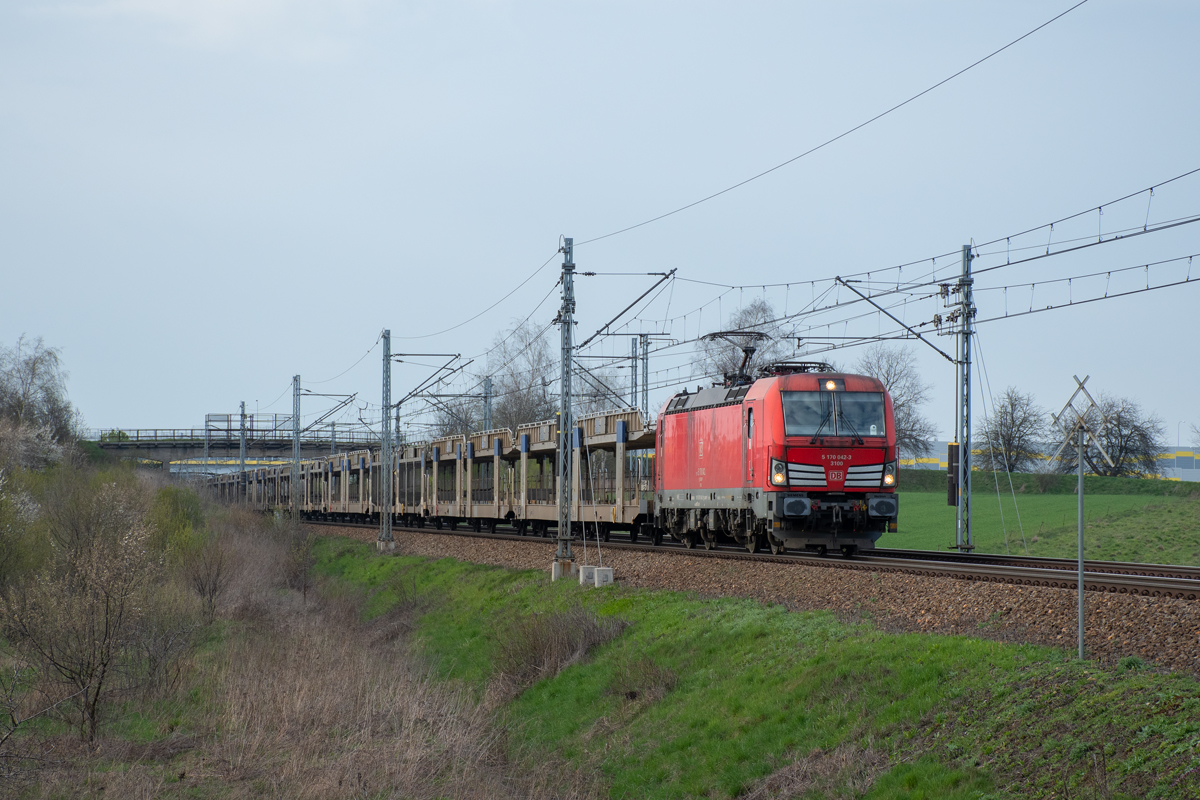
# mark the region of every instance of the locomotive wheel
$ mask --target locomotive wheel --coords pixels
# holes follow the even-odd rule
[[[715,539],[715,535],[711,537],[702,537],[704,548],[706,550],[713,550],[716,545]]]
[[[749,553],[754,554],[758,552],[760,545],[760,541],[757,534],[747,534],[746,545],[745,545]]]
[[[695,539],[694,535],[689,533],[684,536],[683,541],[684,547],[687,549],[693,549],[695,545]]]
[[[856,545],[842,545],[841,550],[842,556],[845,558],[851,558],[856,553],[858,549]]]
[[[784,553],[786,549],[784,542],[775,538],[775,537],[768,533],[767,536],[770,550],[773,555],[778,555]]]

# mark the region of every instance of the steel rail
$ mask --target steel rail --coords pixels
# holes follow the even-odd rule
[[[656,545],[608,540],[601,547],[617,550],[676,553],[684,555],[768,563],[794,564],[857,571],[902,573],[1023,586],[1074,589],[1077,584],[1076,562],[1058,559],[946,554],[935,551],[892,551],[883,549],[859,554],[850,559],[809,553],[751,554],[741,547],[719,546],[712,549],[690,548],[673,541]],[[1085,562],[1084,591],[1193,600],[1200,599],[1200,571],[1192,568],[1113,562]],[[397,527],[393,529],[410,532],[529,542],[543,541],[549,545],[554,538],[509,533],[425,527]],[[307,524],[344,527],[377,528],[379,523],[304,520]],[[1140,570],[1127,572],[1105,570],[1113,565]],[[1002,559],[1011,559],[1021,563],[1006,563]]]

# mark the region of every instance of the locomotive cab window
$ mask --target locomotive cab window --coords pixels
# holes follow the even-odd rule
[[[819,430],[827,435],[834,435],[831,417],[833,402],[833,394],[826,392],[781,392],[786,436],[814,436]]]
[[[865,392],[819,392],[781,392],[786,436],[886,436],[883,395],[879,393]]]
[[[851,392],[838,395],[838,417],[840,436],[849,433],[856,433],[860,436],[884,436],[886,432],[884,421],[884,404],[882,394],[865,392]]]

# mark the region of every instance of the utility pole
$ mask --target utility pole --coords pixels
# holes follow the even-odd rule
[[[561,327],[561,364],[560,409],[558,439],[558,537],[555,563],[552,568],[552,580],[574,574],[571,522],[573,440],[574,428],[572,410],[573,334],[575,302],[573,282],[575,266],[573,259],[573,238],[564,238],[562,274],[562,303],[558,320]]]
[[[631,340],[630,388],[630,408],[637,408],[639,404],[638,381],[638,372],[639,368],[638,353],[638,338],[634,336]]]
[[[331,420],[330,427],[330,455],[332,456],[336,454],[336,422]]]
[[[639,334],[640,341],[642,364],[642,377],[641,382],[642,400],[641,407],[643,418],[648,425],[649,417],[649,385],[648,372],[649,342],[650,338],[648,334]]]
[[[973,301],[971,265],[973,258],[970,245],[963,245],[962,250],[962,276],[959,283],[960,297],[960,316],[958,374],[958,409],[957,413],[959,450],[958,467],[958,493],[956,547],[960,552],[974,550],[971,508],[971,464],[972,458],[971,379],[973,319],[975,312]]]
[[[493,427],[492,417],[493,395],[493,383],[491,377],[487,377],[484,381],[484,399],[485,403],[484,414],[484,421],[483,430],[490,431]]]
[[[290,510],[294,519],[297,515],[298,509],[297,493],[300,481],[300,457],[301,377],[297,374],[293,379],[292,450],[292,463],[288,494]]]
[[[245,402],[241,400],[240,407],[240,424],[239,473],[241,477],[241,498],[245,500],[246,487],[248,482],[246,472],[246,423]]]
[[[395,547],[392,528],[392,487],[393,475],[392,464],[391,401],[391,370],[390,329],[385,329],[382,334],[383,350],[382,378],[381,451],[381,468],[382,498],[381,527],[377,544],[378,551],[394,551]]]

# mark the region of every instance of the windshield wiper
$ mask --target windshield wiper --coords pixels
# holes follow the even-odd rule
[[[820,424],[810,440],[809,444],[816,444],[820,435],[821,431],[831,418],[833,413],[833,406],[831,402],[830,407],[821,424]]]
[[[855,438],[857,444],[861,445],[866,444],[860,435],[859,435],[854,427],[850,422],[839,405],[839,413],[838,418],[840,422],[844,422],[850,429]]]

